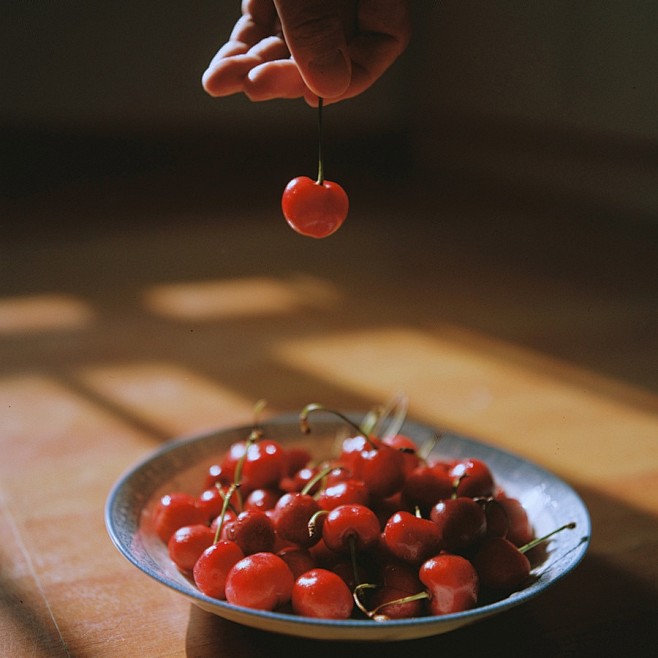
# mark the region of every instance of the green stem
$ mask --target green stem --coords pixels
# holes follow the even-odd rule
[[[322,411],[336,416],[356,431],[357,435],[362,436],[373,449],[377,449],[378,447],[361,427],[356,423],[340,412],[332,409],[329,409],[318,403],[310,403],[303,408],[299,415],[299,422],[302,433],[309,434],[311,430],[308,418],[311,412]]]
[[[218,486],[220,493],[223,497],[223,503],[213,542],[215,544],[219,541],[223,527],[226,514],[230,504],[230,499],[237,489],[237,485],[233,482],[229,487],[225,495]]]
[[[323,144],[323,100],[320,96],[318,99],[318,171],[317,184],[322,185],[324,181]]]
[[[566,529],[573,529],[577,526],[575,522],[570,522],[556,529],[544,536],[533,540],[518,549],[521,553],[525,553],[556,534]]]

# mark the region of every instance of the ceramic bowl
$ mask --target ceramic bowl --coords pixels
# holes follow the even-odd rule
[[[266,612],[240,607],[205,596],[170,561],[166,547],[157,537],[150,521],[150,512],[162,495],[176,490],[199,494],[208,467],[217,461],[232,442],[245,439],[249,434],[251,427],[235,427],[171,441],[125,473],[114,486],[107,499],[105,517],[108,532],[117,549],[136,567],[149,577],[187,597],[200,608],[237,623],[267,631],[314,639],[384,641],[413,639],[444,633],[501,613],[515,606],[526,603],[552,586],[575,567],[583,559],[589,544],[590,518],[583,501],[569,485],[553,474],[518,456],[470,438],[448,433],[435,446],[431,456],[450,458],[474,457],[486,461],[496,480],[510,496],[518,498],[526,509],[537,535],[542,536],[566,523],[576,522],[576,529],[559,533],[547,542],[544,561],[533,568],[535,579],[527,588],[471,610],[454,614],[380,622],[363,619],[340,621],[305,618],[280,612]],[[265,420],[262,425],[266,435],[286,445],[298,444],[309,448],[318,458],[334,454],[336,438],[346,427],[342,421],[320,414],[311,418],[311,435],[302,435],[296,415],[287,415]],[[407,419],[401,431],[421,445],[436,435],[437,429]],[[357,423],[364,415],[349,414]]]

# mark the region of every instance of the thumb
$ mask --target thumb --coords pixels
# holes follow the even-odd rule
[[[337,4],[323,0],[275,0],[285,40],[304,81],[311,91],[321,97],[326,98],[338,97],[345,92],[351,82],[351,63],[348,53],[345,18],[338,9]]]

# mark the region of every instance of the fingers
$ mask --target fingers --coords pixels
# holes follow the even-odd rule
[[[250,48],[245,44],[239,41],[229,41],[214,57],[202,78],[202,84],[207,93],[216,97],[229,95],[242,92],[248,84],[247,78],[250,72],[266,62],[279,60],[289,57],[289,51],[284,41],[278,37],[267,37]]]
[[[295,63],[288,58],[280,60],[267,62],[252,69],[244,81],[244,93],[253,101],[263,101],[278,98],[286,98],[290,99],[302,97],[308,90]]]
[[[351,66],[347,43],[348,35],[356,27],[356,17],[352,15],[354,2],[340,1],[328,2],[324,0],[273,0],[280,18],[284,36],[299,70],[301,76],[312,93],[329,99],[340,96],[349,87],[351,76]]]
[[[317,105],[317,96],[323,97],[329,103],[353,97],[368,89],[391,65],[406,48],[411,34],[409,0],[281,0],[243,0],[243,15],[236,24],[229,40],[216,54],[203,76],[203,87],[214,97],[243,92],[253,100],[303,97],[311,105]]]

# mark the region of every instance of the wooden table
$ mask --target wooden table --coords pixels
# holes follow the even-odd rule
[[[1,527],[0,656],[184,656],[358,655],[364,647],[274,636],[237,626],[206,613],[137,571],[113,547],[104,528],[103,509],[110,487],[128,467],[177,436],[250,421],[254,403],[265,397],[268,413],[297,410],[312,400],[347,410],[369,407],[401,389],[410,396],[412,417],[469,435],[528,457],[566,479],[586,501],[594,523],[591,548],[581,566],[540,598],[491,620],[440,637],[375,647],[378,655],[649,656],[658,638],[658,523],[658,244],[647,229],[598,221],[595,210],[564,200],[552,204],[490,199],[486,206],[457,190],[436,195],[432,187],[367,184],[353,193],[350,222],[329,241],[310,241],[293,234],[280,218],[266,182],[262,200],[237,194],[203,201],[202,185],[175,196],[170,179],[61,185],[46,195],[11,203],[5,216],[18,227],[4,242],[0,299],[0,501]]]

